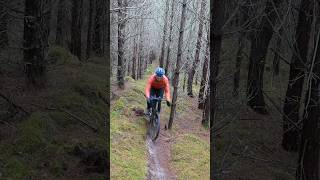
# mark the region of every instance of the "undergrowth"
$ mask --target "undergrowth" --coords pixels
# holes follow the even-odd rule
[[[52,47],[49,52],[49,62],[47,78],[47,87],[41,91],[45,91],[44,95],[36,98],[42,99],[43,104],[37,104],[38,109],[32,113],[29,117],[16,124],[16,130],[12,137],[6,139],[0,142],[0,175],[0,179],[57,179],[72,171],[76,171],[75,177],[80,174],[83,177],[99,179],[105,179],[105,174],[91,173],[84,173],[79,159],[72,154],[74,148],[77,144],[81,144],[89,146],[94,146],[102,150],[108,150],[107,131],[108,102],[109,80],[106,75],[107,68],[104,64],[109,60],[102,58],[97,58],[89,59],[88,62],[81,62],[69,52],[63,48],[59,47]],[[81,118],[84,121],[98,129],[97,133],[94,132],[70,115],[71,114]],[[69,113],[60,110],[62,109]]]
[[[128,77],[126,79],[132,82],[132,87],[128,88],[119,99],[116,100],[111,107],[111,175],[111,179],[127,179],[129,178],[135,180],[145,179],[147,174],[147,151],[145,142],[146,136],[146,124],[144,118],[133,118],[134,115],[132,111],[133,108],[138,108],[143,109],[145,105],[145,101],[143,95],[144,82],[135,81]]]
[[[192,134],[186,134],[175,140],[177,141],[174,145],[172,151],[172,159],[173,165],[176,171],[178,179],[184,180],[187,179],[196,179],[200,180],[205,179],[209,179],[210,171],[210,154],[209,150],[210,148],[209,143]]]

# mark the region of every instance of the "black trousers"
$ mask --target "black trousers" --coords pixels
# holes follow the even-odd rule
[[[164,89],[163,88],[159,89],[156,89],[151,87],[150,93],[150,97],[159,97],[163,98],[164,93]],[[147,101],[147,109],[150,109],[151,107],[151,103],[148,103]],[[161,110],[161,103],[159,103],[158,110],[159,113]]]

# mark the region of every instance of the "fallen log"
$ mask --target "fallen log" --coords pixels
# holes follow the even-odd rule
[[[66,113],[67,114],[73,118],[74,119],[80,122],[84,125],[88,127],[95,132],[98,132],[98,128],[95,127],[91,125],[87,122],[82,119],[76,115],[68,111],[63,108],[46,107],[44,107],[40,105],[32,103],[30,104],[36,106],[37,106],[47,110],[54,110]]]
[[[22,107],[13,102],[13,100],[11,100],[2,93],[0,91],[0,97],[1,97],[14,107],[14,108],[19,110],[27,114],[28,115],[30,115],[30,112],[27,111]]]

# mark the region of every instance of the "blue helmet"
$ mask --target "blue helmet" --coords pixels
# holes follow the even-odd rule
[[[162,77],[165,73],[164,69],[160,67],[158,67],[155,72],[156,76],[158,77]]]

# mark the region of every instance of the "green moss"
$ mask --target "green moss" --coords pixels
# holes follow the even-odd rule
[[[30,118],[24,121],[18,125],[18,136],[16,141],[15,150],[17,152],[21,153],[34,154],[44,149],[53,138],[56,132],[56,125],[45,113],[37,112],[32,114]]]
[[[137,107],[138,108],[144,108],[146,105],[146,100],[143,95],[143,92],[139,89],[135,87],[134,86],[131,90],[126,93],[123,97],[123,98],[127,99],[125,100],[131,103],[127,103],[126,106],[129,108]]]
[[[2,178],[10,180],[16,180],[25,179],[29,177],[33,177],[35,174],[34,170],[30,167],[32,166],[26,166],[26,162],[22,159],[16,156],[12,156],[7,160],[5,165],[4,167],[4,171],[1,172],[3,173],[1,177]]]
[[[146,75],[147,76],[153,74],[154,72],[155,66],[149,65],[146,70],[145,76]]]
[[[66,90],[63,92],[59,92],[52,95],[52,101],[55,106],[56,107],[65,108],[71,110],[75,110],[79,108],[80,106],[84,106],[88,105],[87,98],[78,93],[70,90]]]
[[[54,120],[57,124],[57,125],[62,127],[66,127],[73,124],[73,122],[69,119],[68,118],[66,114],[64,112],[52,111],[53,112],[49,112],[48,114],[50,118]]]
[[[109,59],[108,59],[105,57],[91,57],[86,61],[92,63],[106,66],[109,65],[110,62]]]
[[[209,179],[210,172],[209,167],[210,161],[209,163],[210,158],[209,154],[209,144],[202,140],[198,137],[193,135],[187,134],[178,139],[172,150],[172,158],[173,158],[172,162],[177,175],[179,179],[197,179],[201,180],[205,179]]]
[[[137,148],[138,147],[134,144],[130,144],[128,140],[125,140],[121,142],[123,143],[129,143],[127,144],[122,144],[118,146],[117,145],[118,149],[112,149],[111,154],[112,152],[111,159],[111,178],[114,179],[125,179],[127,178],[140,180],[141,179],[145,179],[147,170],[146,158],[140,158],[146,156],[145,151],[145,149]]]
[[[113,111],[119,111],[123,110],[126,104],[126,100],[122,97],[120,97],[115,103],[113,107],[112,108]]]
[[[136,81],[132,85],[133,87],[128,88],[124,94],[115,102],[111,108],[111,154],[111,179],[127,179],[127,178],[140,180],[141,179],[145,179],[147,174],[147,151],[145,142],[146,130],[146,126],[145,119],[141,118],[137,118],[131,119],[132,117],[130,113],[133,107],[143,107],[145,100],[143,97],[143,93],[141,93],[144,87],[143,83],[140,81]]]
[[[105,117],[108,110],[108,96],[109,88],[107,74],[108,70],[104,64],[102,59],[95,59],[88,62],[81,62],[66,49],[59,47],[52,47],[49,52],[49,62],[47,78],[47,87],[42,100],[46,103],[41,105],[56,108],[56,110],[47,110],[40,108],[29,117],[17,123],[17,129],[15,134],[9,139],[0,142],[0,168],[1,173],[5,179],[35,179],[46,173],[48,179],[64,175],[64,159],[77,158],[71,155],[72,150],[77,143],[88,144],[94,144],[100,147],[108,147],[108,141],[106,141],[106,132],[108,127],[105,126]],[[60,107],[75,115],[99,129],[98,133],[93,133],[79,122],[66,113],[59,110]],[[90,179],[90,177],[105,179],[104,174],[100,175],[89,175],[84,178]],[[42,162],[49,162],[46,166],[42,166]]]
[[[65,163],[63,161],[59,160],[53,160],[50,165],[49,173],[50,171],[54,176],[58,177],[63,175],[65,166]]]
[[[125,79],[126,82],[131,82],[131,83],[136,81],[130,76],[126,76]]]
[[[35,112],[27,119],[23,121],[17,125],[17,135],[14,141],[11,145],[3,146],[3,144],[0,148],[2,153],[0,157],[4,162],[3,167],[4,170],[2,172],[7,179],[21,179],[29,177],[34,177],[38,176],[39,170],[37,169],[40,163],[48,157],[50,157],[56,150],[58,145],[54,143],[55,139],[54,138],[57,132],[57,125],[46,113],[42,112]]]
[[[190,106],[190,102],[189,102],[184,99],[190,98],[184,95],[180,95],[180,97],[178,96],[177,104],[176,109],[177,112],[181,113],[186,111],[186,109],[189,109],[194,107],[188,107]],[[191,106],[194,106],[194,104],[191,104]]]
[[[274,179],[279,180],[293,180],[297,179],[292,175],[292,171],[291,173],[289,173],[281,169],[273,167],[270,167],[269,171],[272,171],[269,173],[274,174]]]
[[[88,63],[84,63],[80,70],[82,71],[80,72],[82,73],[78,74],[86,77],[88,75],[93,76],[95,79],[95,81],[90,82],[95,84],[99,85],[104,86],[107,84],[109,78],[107,78],[108,72],[107,73],[108,68],[107,66],[99,65],[101,64]],[[101,81],[105,82],[101,84],[100,83]]]
[[[132,122],[125,116],[121,115],[116,111],[112,111],[111,114],[111,154],[110,152],[111,160],[111,179],[125,179],[129,177],[132,179],[143,179],[146,177],[147,169],[147,161],[145,139],[146,127],[145,123],[143,119],[137,119],[136,122]]]
[[[50,48],[48,53],[49,59],[49,64],[50,62],[52,63],[61,65],[62,64],[79,65],[82,63],[77,59],[77,57],[73,55],[69,52],[69,51],[62,47],[56,46]]]

